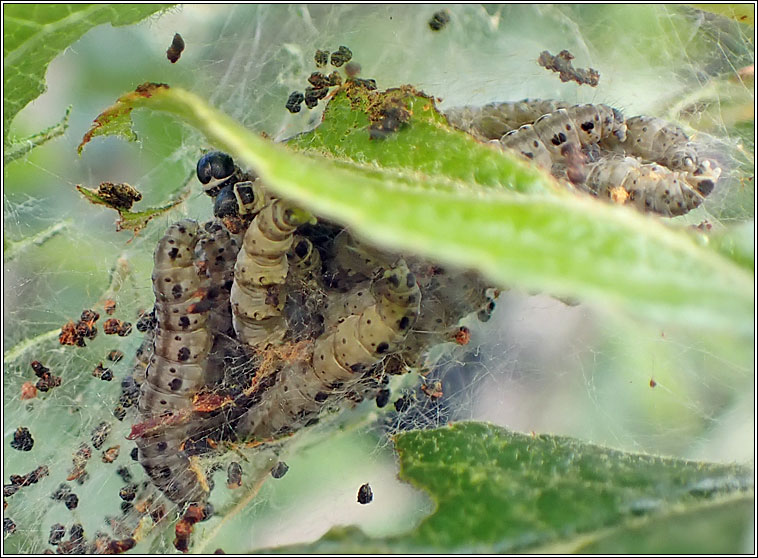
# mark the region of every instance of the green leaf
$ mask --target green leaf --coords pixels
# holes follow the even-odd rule
[[[133,108],[144,107],[173,113],[205,133],[211,142],[231,153],[240,163],[255,168],[266,184],[279,195],[292,199],[318,215],[346,225],[383,247],[419,253],[443,262],[479,269],[498,285],[542,290],[558,296],[574,297],[667,323],[678,323],[706,329],[721,329],[749,334],[753,331],[753,275],[705,246],[699,246],[687,232],[672,230],[657,219],[581,196],[559,195],[520,195],[502,188],[485,188],[448,178],[334,161],[295,153],[250,132],[191,93],[162,85],[146,84],[120,98],[106,113],[128,115]],[[552,187],[544,174],[523,165],[512,176],[512,184],[542,181],[546,191]],[[490,150],[489,146],[472,144],[469,149]],[[504,166],[513,164],[511,158],[503,154]],[[93,129],[108,133],[97,121]],[[425,149],[435,150],[434,145],[426,143]]]
[[[8,4],[3,6],[4,42],[3,58],[4,82],[4,100],[3,121],[6,132],[16,114],[29,103],[45,91],[45,74],[48,64],[59,54],[93,27],[105,23],[119,26],[135,23],[156,12],[168,8],[170,4]]]
[[[744,520],[729,531],[746,533],[749,508],[744,503],[752,497],[752,473],[749,468],[694,462],[621,452],[558,436],[517,434],[493,425],[471,422],[425,431],[411,431],[394,436],[400,460],[400,478],[431,494],[437,509],[411,532],[392,537],[372,540],[356,528],[336,528],[314,544],[276,549],[281,552],[349,553],[354,552],[513,552],[550,546],[551,551],[595,551],[590,541],[602,552],[639,552],[639,540],[646,535],[639,531],[636,541],[631,535],[643,525],[684,525],[684,516],[703,518],[740,518]],[[739,552],[741,541],[717,536],[711,552]],[[693,548],[684,540],[675,537],[666,548],[668,552],[681,553]],[[643,551],[658,552],[655,540],[650,540]]]

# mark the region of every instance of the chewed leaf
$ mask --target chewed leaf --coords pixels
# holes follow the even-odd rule
[[[129,210],[134,202],[138,201],[142,198],[142,194],[128,184],[114,184],[105,182],[101,184],[97,190],[86,188],[80,185],[76,186],[77,190],[89,201],[96,205],[102,205],[115,210],[120,214],[117,223],[117,231],[126,230],[131,230],[136,233],[145,227],[150,220],[173,208],[184,200],[190,192],[186,191],[164,205],[157,207],[135,212]]]
[[[110,23],[115,26],[135,23],[156,12],[167,8],[171,4],[47,4],[8,4],[3,7],[4,39],[3,67],[4,71],[4,100],[3,119],[5,131],[17,113],[46,89],[45,74],[48,65],[55,57],[92,28],[103,23]]]
[[[85,145],[94,137],[102,135],[108,136],[115,135],[120,136],[129,141],[136,141],[137,136],[132,127],[131,112],[135,106],[135,101],[142,97],[149,98],[155,90],[169,87],[165,84],[147,83],[140,86],[133,92],[129,92],[118,99],[115,104],[109,107],[96,117],[91,127],[85,134],[77,149],[80,155]]]
[[[299,204],[319,216],[353,228],[356,233],[384,248],[415,253],[446,263],[480,270],[497,285],[543,290],[555,295],[576,298],[604,307],[618,308],[658,322],[752,334],[753,275],[707,247],[698,245],[689,235],[622,207],[613,207],[589,198],[570,195],[525,195],[515,192],[537,189],[530,183],[541,182],[547,192],[554,183],[546,175],[503,155],[506,187],[483,186],[474,180],[475,171],[468,166],[470,157],[449,166],[460,176],[469,176],[470,181],[438,174],[413,157],[403,159],[403,153],[395,153],[396,164],[386,168],[372,162],[361,164],[295,153],[265,140],[185,90],[154,86],[142,86],[150,95],[132,93],[121,97],[122,110],[143,107],[173,113],[205,133],[212,143],[232,154],[239,162],[254,169],[272,191]],[[437,153],[444,151],[444,140],[425,139],[422,149]],[[490,148],[472,141],[471,152]]]
[[[618,548],[637,549],[625,539],[642,525],[652,528],[661,521],[671,525],[681,523],[682,510],[693,512],[707,521],[715,513],[745,520],[730,531],[746,535],[753,484],[751,469],[738,466],[703,463],[622,452],[559,436],[518,434],[491,424],[470,422],[432,430],[405,432],[394,436],[400,462],[400,478],[427,492],[436,503],[435,511],[409,532],[390,537],[370,538],[357,528],[336,528],[314,544],[280,548],[276,552],[315,553],[389,552],[432,553],[436,552],[497,553],[547,549],[546,553],[582,550],[582,546],[597,541],[606,553],[619,553]],[[711,552],[741,552],[742,537],[719,536],[709,542]],[[673,545],[665,539],[650,547],[649,552],[686,552],[691,546],[680,536]]]

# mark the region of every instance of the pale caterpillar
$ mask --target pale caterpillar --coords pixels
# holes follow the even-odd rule
[[[294,231],[310,218],[283,200],[271,200],[255,217],[245,233],[242,248],[237,257],[230,300],[233,316],[233,326],[239,340],[253,347],[282,342],[286,330],[282,310],[285,300],[284,285],[288,270],[287,252],[292,244]]]
[[[456,107],[445,111],[445,115],[452,126],[484,140],[498,140],[506,133],[527,124],[534,123],[540,116],[571,106],[567,103],[553,100],[525,99],[517,102],[495,102],[479,107]]]
[[[709,160],[700,158],[698,144],[691,141],[681,128],[659,118],[647,116],[637,116],[627,120],[628,134],[626,141],[621,143],[611,140],[600,145],[630,156],[639,157],[644,161],[658,163],[674,171],[682,171],[687,173],[686,181],[702,196],[710,195],[721,173],[721,169]],[[703,197],[699,197],[700,202],[687,208],[691,209],[699,205]]]
[[[675,171],[656,163],[642,163],[636,156],[622,158],[606,158],[590,165],[587,179],[582,188],[601,198],[608,198],[618,204],[630,204],[643,211],[650,211],[667,216],[679,216],[699,206],[713,188],[713,182],[709,176],[694,176],[686,172]]]
[[[312,347],[312,356],[282,362],[272,373],[279,376],[265,392],[265,397],[243,417],[241,428],[247,437],[259,440],[272,438],[297,430],[313,421],[333,396],[344,394],[364,380],[385,357],[401,349],[404,341],[418,317],[421,294],[414,275],[402,259],[393,268],[386,271],[371,287],[369,304],[360,311],[341,318],[316,340]]]
[[[507,149],[514,149],[559,177],[566,177],[581,189],[621,203],[630,203],[642,211],[650,211],[669,216],[681,215],[698,206],[713,189],[722,171],[713,163],[700,158],[698,145],[690,140],[680,128],[659,118],[646,116],[638,116],[625,120],[619,111],[603,105],[579,105],[555,110],[536,119],[533,125],[527,124],[503,134],[496,142]],[[453,124],[479,137],[489,137],[537,113],[563,103],[552,101],[524,100],[516,103],[494,103],[480,109],[464,107],[451,110]],[[621,159],[618,155],[633,157],[639,160]],[[585,182],[592,172],[592,184]],[[624,190],[629,196],[619,195]],[[625,184],[618,181],[621,175]],[[649,166],[657,162],[659,167]]]
[[[153,288],[156,297],[155,312],[157,323],[155,330],[153,353],[146,371],[139,400],[139,409],[142,421],[136,437],[139,460],[153,483],[171,500],[177,503],[203,499],[206,493],[191,467],[188,456],[182,451],[185,429],[179,424],[170,425],[170,420],[191,411],[193,395],[205,384],[205,364],[212,340],[206,323],[208,318],[208,312],[195,313],[191,307],[201,301],[204,283],[194,265],[194,252],[198,237],[198,225],[195,221],[183,220],[171,226],[158,244],[154,256]]]
[[[600,140],[611,137],[622,143],[626,138],[626,127],[623,116],[620,112],[605,105],[592,105],[586,104],[564,108],[542,115],[532,124],[527,124],[502,136],[498,141],[502,148],[516,150],[539,165],[549,169],[556,163],[562,163],[566,156],[566,147],[570,145],[576,149],[597,144]]]

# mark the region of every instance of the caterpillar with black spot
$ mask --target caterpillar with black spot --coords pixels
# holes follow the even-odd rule
[[[502,147],[515,150],[560,178],[566,177],[580,189],[632,205],[642,211],[650,211],[669,216],[681,215],[700,205],[705,197],[713,190],[721,172],[716,164],[699,156],[700,146],[691,141],[679,127],[657,117],[637,116],[625,120],[619,111],[605,105],[579,105],[554,110],[536,119],[533,125],[526,124],[506,133],[496,140]],[[480,109],[465,107],[451,110],[451,123],[479,137],[492,137],[504,129],[562,103],[554,101],[525,100],[515,103],[494,103]],[[585,185],[590,173],[593,183]],[[619,175],[624,179],[624,184],[618,183]],[[637,162],[618,157],[636,158]],[[652,167],[651,163],[658,163],[661,167]]]
[[[230,299],[233,316],[233,326],[239,340],[253,347],[279,343],[284,337],[286,326],[282,311],[285,300],[284,285],[289,268],[287,253],[293,243],[293,235],[298,226],[308,221],[310,217],[287,202],[276,199],[268,203],[255,217],[245,233],[242,246],[236,261]]]
[[[721,170],[715,163],[700,156],[701,147],[690,139],[681,128],[660,118],[647,116],[637,116],[627,120],[628,135],[626,141],[620,142],[610,139],[601,143],[602,147],[630,156],[637,157],[646,162],[655,162],[672,170],[686,172],[688,176],[687,180],[694,189],[705,197],[709,194],[720,176]]]
[[[549,170],[556,164],[565,164],[568,145],[579,151],[583,147],[599,144],[602,139],[613,138],[622,144],[626,138],[626,125],[623,115],[617,110],[605,105],[596,105],[584,104],[556,110],[541,116],[531,124],[524,125],[503,135],[498,141],[503,148],[517,151],[527,158],[533,160],[536,164]]]
[[[155,295],[155,315],[157,322],[154,335],[153,353],[147,368],[139,399],[140,429],[136,440],[140,462],[153,483],[172,501],[179,504],[205,499],[206,493],[196,474],[190,466],[189,457],[181,450],[186,430],[180,424],[170,424],[172,420],[191,411],[193,395],[205,384],[205,365],[212,342],[212,336],[207,326],[208,312],[195,312],[193,306],[201,302],[206,281],[202,279],[194,265],[195,246],[198,240],[198,224],[190,220],[184,220],[170,226],[155,250],[152,282]]]
[[[713,179],[706,175],[694,176],[687,172],[675,171],[656,163],[642,163],[636,156],[623,158],[606,158],[589,165],[587,180],[581,187],[599,198],[608,198],[615,203],[632,205],[642,211],[653,212],[666,216],[680,216],[700,205],[713,188]]]
[[[200,237],[195,249],[195,260],[207,278],[209,286],[202,302],[195,305],[195,312],[208,308],[209,316],[207,325],[213,337],[213,344],[208,357],[205,376],[206,383],[216,383],[224,376],[224,361],[227,355],[236,345],[232,323],[232,316],[230,304],[230,293],[234,277],[234,266],[242,241],[240,235],[231,234],[219,221],[215,220],[202,224]]]
[[[361,311],[342,317],[312,344],[312,357],[293,362],[283,362],[275,373],[279,376],[259,404],[251,408],[244,418],[242,430],[250,438],[257,440],[273,438],[295,431],[316,419],[320,411],[329,404],[331,399],[344,394],[364,380],[374,367],[386,357],[401,349],[404,341],[418,318],[421,294],[415,277],[402,258],[373,283]]]
[[[534,122],[541,116],[555,111],[562,108],[569,108],[569,104],[561,101],[553,100],[526,99],[515,102],[493,102],[480,107],[456,107],[445,111],[445,115],[452,126],[483,140],[497,140],[510,131]]]

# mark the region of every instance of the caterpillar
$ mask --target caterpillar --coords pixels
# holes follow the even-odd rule
[[[629,203],[639,210],[655,212],[667,216],[681,215],[700,205],[713,189],[722,171],[714,162],[700,158],[698,145],[690,140],[680,128],[662,119],[648,116],[637,116],[625,120],[621,112],[605,105],[580,105],[569,107],[558,101],[525,100],[514,103],[493,103],[481,108],[462,107],[450,110],[448,116],[452,124],[478,137],[488,139],[507,149],[514,149],[560,178],[567,178],[581,189],[602,197],[612,197],[623,203]],[[538,112],[555,109],[535,119],[534,124],[525,124],[494,139],[499,132],[534,117]],[[592,184],[585,184],[591,174]]]
[[[359,385],[385,357],[399,350],[418,317],[421,295],[415,276],[401,258],[393,268],[387,270],[371,287],[372,301],[359,312],[350,314],[340,319],[313,343],[311,357],[292,362],[286,362],[277,373],[280,378],[266,391],[264,399],[246,414],[242,430],[250,437],[257,440],[277,437],[305,426],[315,419],[333,396],[346,393],[351,387]]]
[[[191,467],[189,457],[182,451],[185,429],[178,425],[168,426],[169,419],[190,411],[192,404],[192,397],[205,383],[205,362],[213,340],[207,326],[208,312],[192,313],[192,306],[203,300],[200,291],[204,284],[194,265],[194,252],[198,237],[198,224],[190,220],[184,220],[172,225],[158,244],[154,256],[153,287],[156,298],[155,313],[157,324],[154,334],[153,354],[146,369],[138,404],[143,427],[141,434],[136,440],[140,462],[155,486],[176,504],[204,499],[205,491]]]
[[[233,316],[232,321],[238,339],[253,347],[281,342],[286,330],[282,310],[285,299],[283,288],[289,267],[286,254],[292,244],[294,231],[311,217],[282,200],[272,200],[255,217],[246,232],[236,261],[230,299]]]
[[[498,140],[503,148],[516,150],[539,165],[551,170],[554,162],[564,162],[566,155],[566,146],[571,145],[577,148],[597,144],[600,140],[611,137],[622,143],[626,138],[626,127],[623,115],[618,111],[606,105],[592,105],[586,104],[564,108],[542,115],[532,124],[528,124],[507,133]]]
[[[393,256],[361,241],[346,230],[342,230],[335,238],[332,249],[333,259],[329,262],[328,271],[331,286],[340,290],[347,290],[359,282],[371,278],[375,270],[382,267],[387,268],[393,260]]]
[[[637,116],[627,120],[628,136],[625,142],[617,142],[610,138],[603,146],[630,156],[638,157],[645,161],[658,163],[674,171],[683,171],[689,174],[689,182],[701,195],[708,196],[720,176],[721,170],[716,164],[709,160],[701,158],[699,154],[700,148],[696,143],[691,141],[681,128],[660,118],[645,116]]]
[[[195,251],[195,260],[206,276],[210,285],[202,302],[195,305],[194,311],[209,307],[208,327],[213,337],[213,344],[209,354],[206,369],[206,383],[215,383],[224,377],[224,359],[235,347],[236,341],[232,338],[234,334],[230,301],[230,293],[234,275],[234,267],[242,240],[238,235],[231,234],[218,220],[206,222],[201,228],[201,235]]]
[[[656,162],[676,171],[694,171],[700,162],[696,148],[681,128],[660,118],[648,116],[636,116],[627,120],[628,136],[626,142],[609,142],[608,146],[612,148],[618,146],[630,155],[635,156],[647,161]]]
[[[585,184],[581,187],[594,195],[603,198],[609,198],[616,203],[629,204],[643,211],[650,211],[666,216],[680,216],[700,205],[713,188],[713,179],[707,175],[695,176],[685,172],[675,171],[656,163],[643,163],[636,157],[604,159],[589,165],[590,169]]]
[[[524,125],[533,123],[541,116],[555,111],[562,108],[569,108],[569,104],[561,101],[532,99],[525,99],[515,102],[495,102],[479,107],[456,107],[445,111],[445,115],[452,126],[483,140],[498,140],[509,131],[517,129]]]

